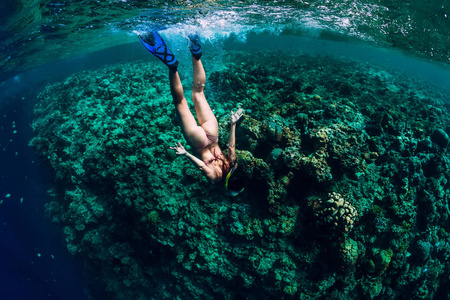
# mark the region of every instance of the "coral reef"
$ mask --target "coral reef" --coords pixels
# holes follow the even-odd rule
[[[370,299],[428,299],[439,293],[439,286],[447,285],[450,273],[449,172],[448,138],[449,124],[446,100],[450,94],[403,74],[388,73],[366,64],[323,57],[285,53],[279,56],[268,51],[255,53],[228,53],[221,69],[210,74],[205,93],[219,121],[221,149],[226,149],[230,110],[236,107],[245,108],[245,117],[236,131],[238,170],[246,180],[246,190],[236,198],[230,198],[217,186],[211,185],[184,159],[175,155],[168,147],[184,139],[177,124],[164,69],[140,62],[110,66],[96,71],[82,72],[46,89],[39,97],[33,124],[35,136],[30,143],[55,172],[55,182],[46,211],[54,221],[60,223],[69,252],[79,257],[113,299],[175,299],[182,294],[184,299]]]
[[[353,206],[343,199],[342,195],[334,192],[328,195],[328,200],[324,201],[316,200],[308,200],[311,202],[311,206],[314,211],[315,218],[317,217],[319,226],[322,226],[343,232],[347,232],[351,230],[356,219],[358,215],[356,210]]]

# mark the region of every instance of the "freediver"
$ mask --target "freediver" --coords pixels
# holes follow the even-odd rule
[[[218,122],[207,101],[204,94],[204,90],[206,79],[205,72],[201,61],[202,51],[199,36],[197,35],[188,36],[189,40],[189,48],[192,54],[193,72],[193,86],[191,94],[197,117],[198,123],[188,107],[188,103],[184,96],[182,84],[177,70],[178,62],[173,54],[157,31],[154,31],[139,35],[139,39],[147,50],[163,62],[169,69],[170,88],[173,100],[184,137],[187,142],[197,153],[200,159],[185,150],[183,145],[179,142],[170,148],[176,151],[177,155],[185,156],[193,163],[196,168],[200,169],[206,178],[212,183],[223,182],[226,192],[232,196],[236,196],[244,190],[241,184],[233,182],[230,178],[235,171],[238,165],[236,157],[235,140],[235,134],[236,124],[243,115],[242,109],[239,109],[235,112],[231,111],[230,118],[230,130],[228,144],[228,150],[226,156],[221,150],[218,143],[219,131]]]

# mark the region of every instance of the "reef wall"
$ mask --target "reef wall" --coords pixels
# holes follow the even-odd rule
[[[169,149],[176,141],[184,142],[175,117],[165,69],[145,63],[122,64],[74,75],[62,82],[49,87],[40,95],[33,124],[35,136],[30,143],[55,172],[55,182],[47,208],[49,216],[62,227],[68,251],[84,261],[87,269],[114,299],[174,299],[181,294],[183,299],[326,299],[425,299],[433,297],[440,285],[449,284],[450,226],[448,219],[449,136],[448,94],[404,74],[391,73],[366,64],[308,55],[291,54],[277,55],[271,52],[243,53],[229,52],[223,67],[209,75],[205,93],[220,123],[221,147],[226,148],[229,111],[237,107],[245,109],[245,117],[237,129],[237,154],[241,173],[246,181],[245,192],[235,198],[226,196],[220,187],[209,184],[189,162]]]

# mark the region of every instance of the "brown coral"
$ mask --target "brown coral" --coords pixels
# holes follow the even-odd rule
[[[324,201],[320,199],[315,201],[309,201],[312,203],[311,208],[313,209],[315,217],[317,217],[319,226],[323,226],[330,227],[336,230],[342,230],[346,232],[351,230],[358,215],[356,209],[338,193],[333,192],[328,194],[328,199]]]

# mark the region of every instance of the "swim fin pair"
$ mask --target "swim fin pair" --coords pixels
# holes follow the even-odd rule
[[[178,65],[178,62],[175,56],[168,47],[163,39],[156,30],[139,36],[138,36],[141,42],[146,49],[155,56],[159,59],[170,68],[176,70]],[[198,60],[201,58],[202,52],[200,42],[198,35],[189,36],[189,48],[193,56]]]

